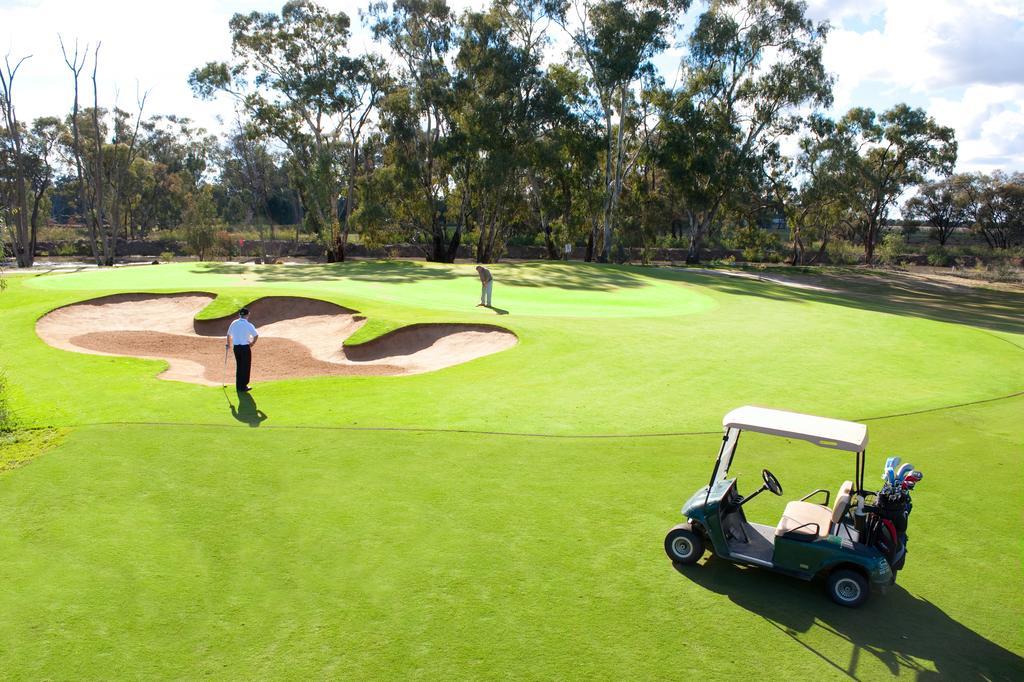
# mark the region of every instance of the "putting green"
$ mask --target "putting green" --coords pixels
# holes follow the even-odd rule
[[[478,290],[471,267],[399,263],[258,267],[188,264],[12,278],[0,301],[0,359],[25,426],[71,427],[63,444],[21,467],[0,473],[0,581],[17,588],[0,591],[0,668],[20,678],[213,677],[728,677],[771,669],[781,677],[850,675],[871,679],[899,673],[1008,679],[1024,674],[1019,538],[1022,473],[1024,397],[1004,398],[1024,390],[1024,303],[1018,294],[993,292],[915,293],[885,280],[827,281],[832,292],[668,270],[559,264],[495,265],[497,314],[473,306]],[[723,413],[746,402],[856,419],[919,412],[870,422],[869,481],[889,454],[899,454],[926,472],[914,502],[909,560],[895,591],[854,612],[832,605],[817,586],[709,560],[678,573],[659,546],[685,498],[708,479]],[[284,292],[320,298],[361,310],[380,331],[415,322],[482,322],[508,327],[521,339],[514,349],[420,376],[303,379],[258,385],[248,403],[218,389],[158,380],[163,362],[70,353],[49,347],[34,335],[34,320],[59,305],[116,292],[190,290],[217,293],[210,315],[252,299]],[[792,497],[851,478],[853,462],[840,453],[764,438],[742,447],[735,466],[748,492],[762,467],[771,468]],[[761,495],[748,512],[753,520],[774,524],[787,499]],[[695,434],[591,439],[594,435]]]
[[[231,264],[175,264],[119,270],[95,270],[33,280],[29,286],[60,291],[99,291],[129,287],[142,291],[157,289],[186,289],[199,283],[219,290],[265,288],[281,291],[307,290],[312,285],[324,295],[370,301],[382,305],[462,313],[479,298],[479,281],[473,265],[455,266],[405,261],[383,262],[354,262],[343,267],[282,265],[271,267]],[[643,317],[695,313],[713,307],[712,299],[693,287],[646,277],[629,269],[608,270],[563,264],[527,263],[492,267],[496,280],[494,306],[515,311],[517,315],[571,317]]]

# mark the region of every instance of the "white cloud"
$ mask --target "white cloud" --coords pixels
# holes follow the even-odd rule
[[[960,144],[959,169],[990,169],[997,166],[1024,170],[1024,142],[1021,137],[1021,119],[1024,115],[1024,14],[1024,3],[1001,0],[875,0],[865,3],[842,0],[814,0],[810,7],[813,17],[832,19],[834,27],[823,55],[828,69],[837,75],[834,111],[841,112],[852,106],[884,107],[874,101],[912,100],[922,104],[942,124],[953,126]]]
[[[940,97],[930,98],[929,111],[943,124],[952,126],[956,130],[959,144],[959,170],[993,171],[999,168],[1020,170],[1024,168],[1024,89],[1023,85],[997,86],[980,84],[967,87],[961,98],[955,99]]]

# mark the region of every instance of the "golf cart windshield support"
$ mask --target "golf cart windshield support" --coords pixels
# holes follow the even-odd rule
[[[732,428],[728,428],[722,439],[722,445],[709,484],[709,488],[714,486],[715,483],[726,478],[737,446],[740,433],[740,429]]]

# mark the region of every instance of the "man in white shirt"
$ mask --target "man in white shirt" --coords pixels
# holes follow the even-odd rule
[[[238,313],[239,318],[232,322],[227,331],[226,347],[232,347],[236,362],[236,390],[242,394],[251,390],[248,385],[250,377],[251,363],[251,347],[255,345],[259,336],[256,329],[248,320],[249,310],[243,307]]]

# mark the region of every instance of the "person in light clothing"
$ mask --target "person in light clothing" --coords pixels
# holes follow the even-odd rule
[[[259,337],[257,330],[248,319],[249,311],[246,307],[238,311],[238,318],[232,322],[227,331],[226,347],[232,347],[236,362],[236,390],[242,394],[251,390],[248,384],[250,379],[251,361],[251,347],[255,345]]]
[[[476,267],[481,283],[481,301],[477,306],[482,306],[491,307],[491,301],[493,278],[489,270],[481,265]]]

